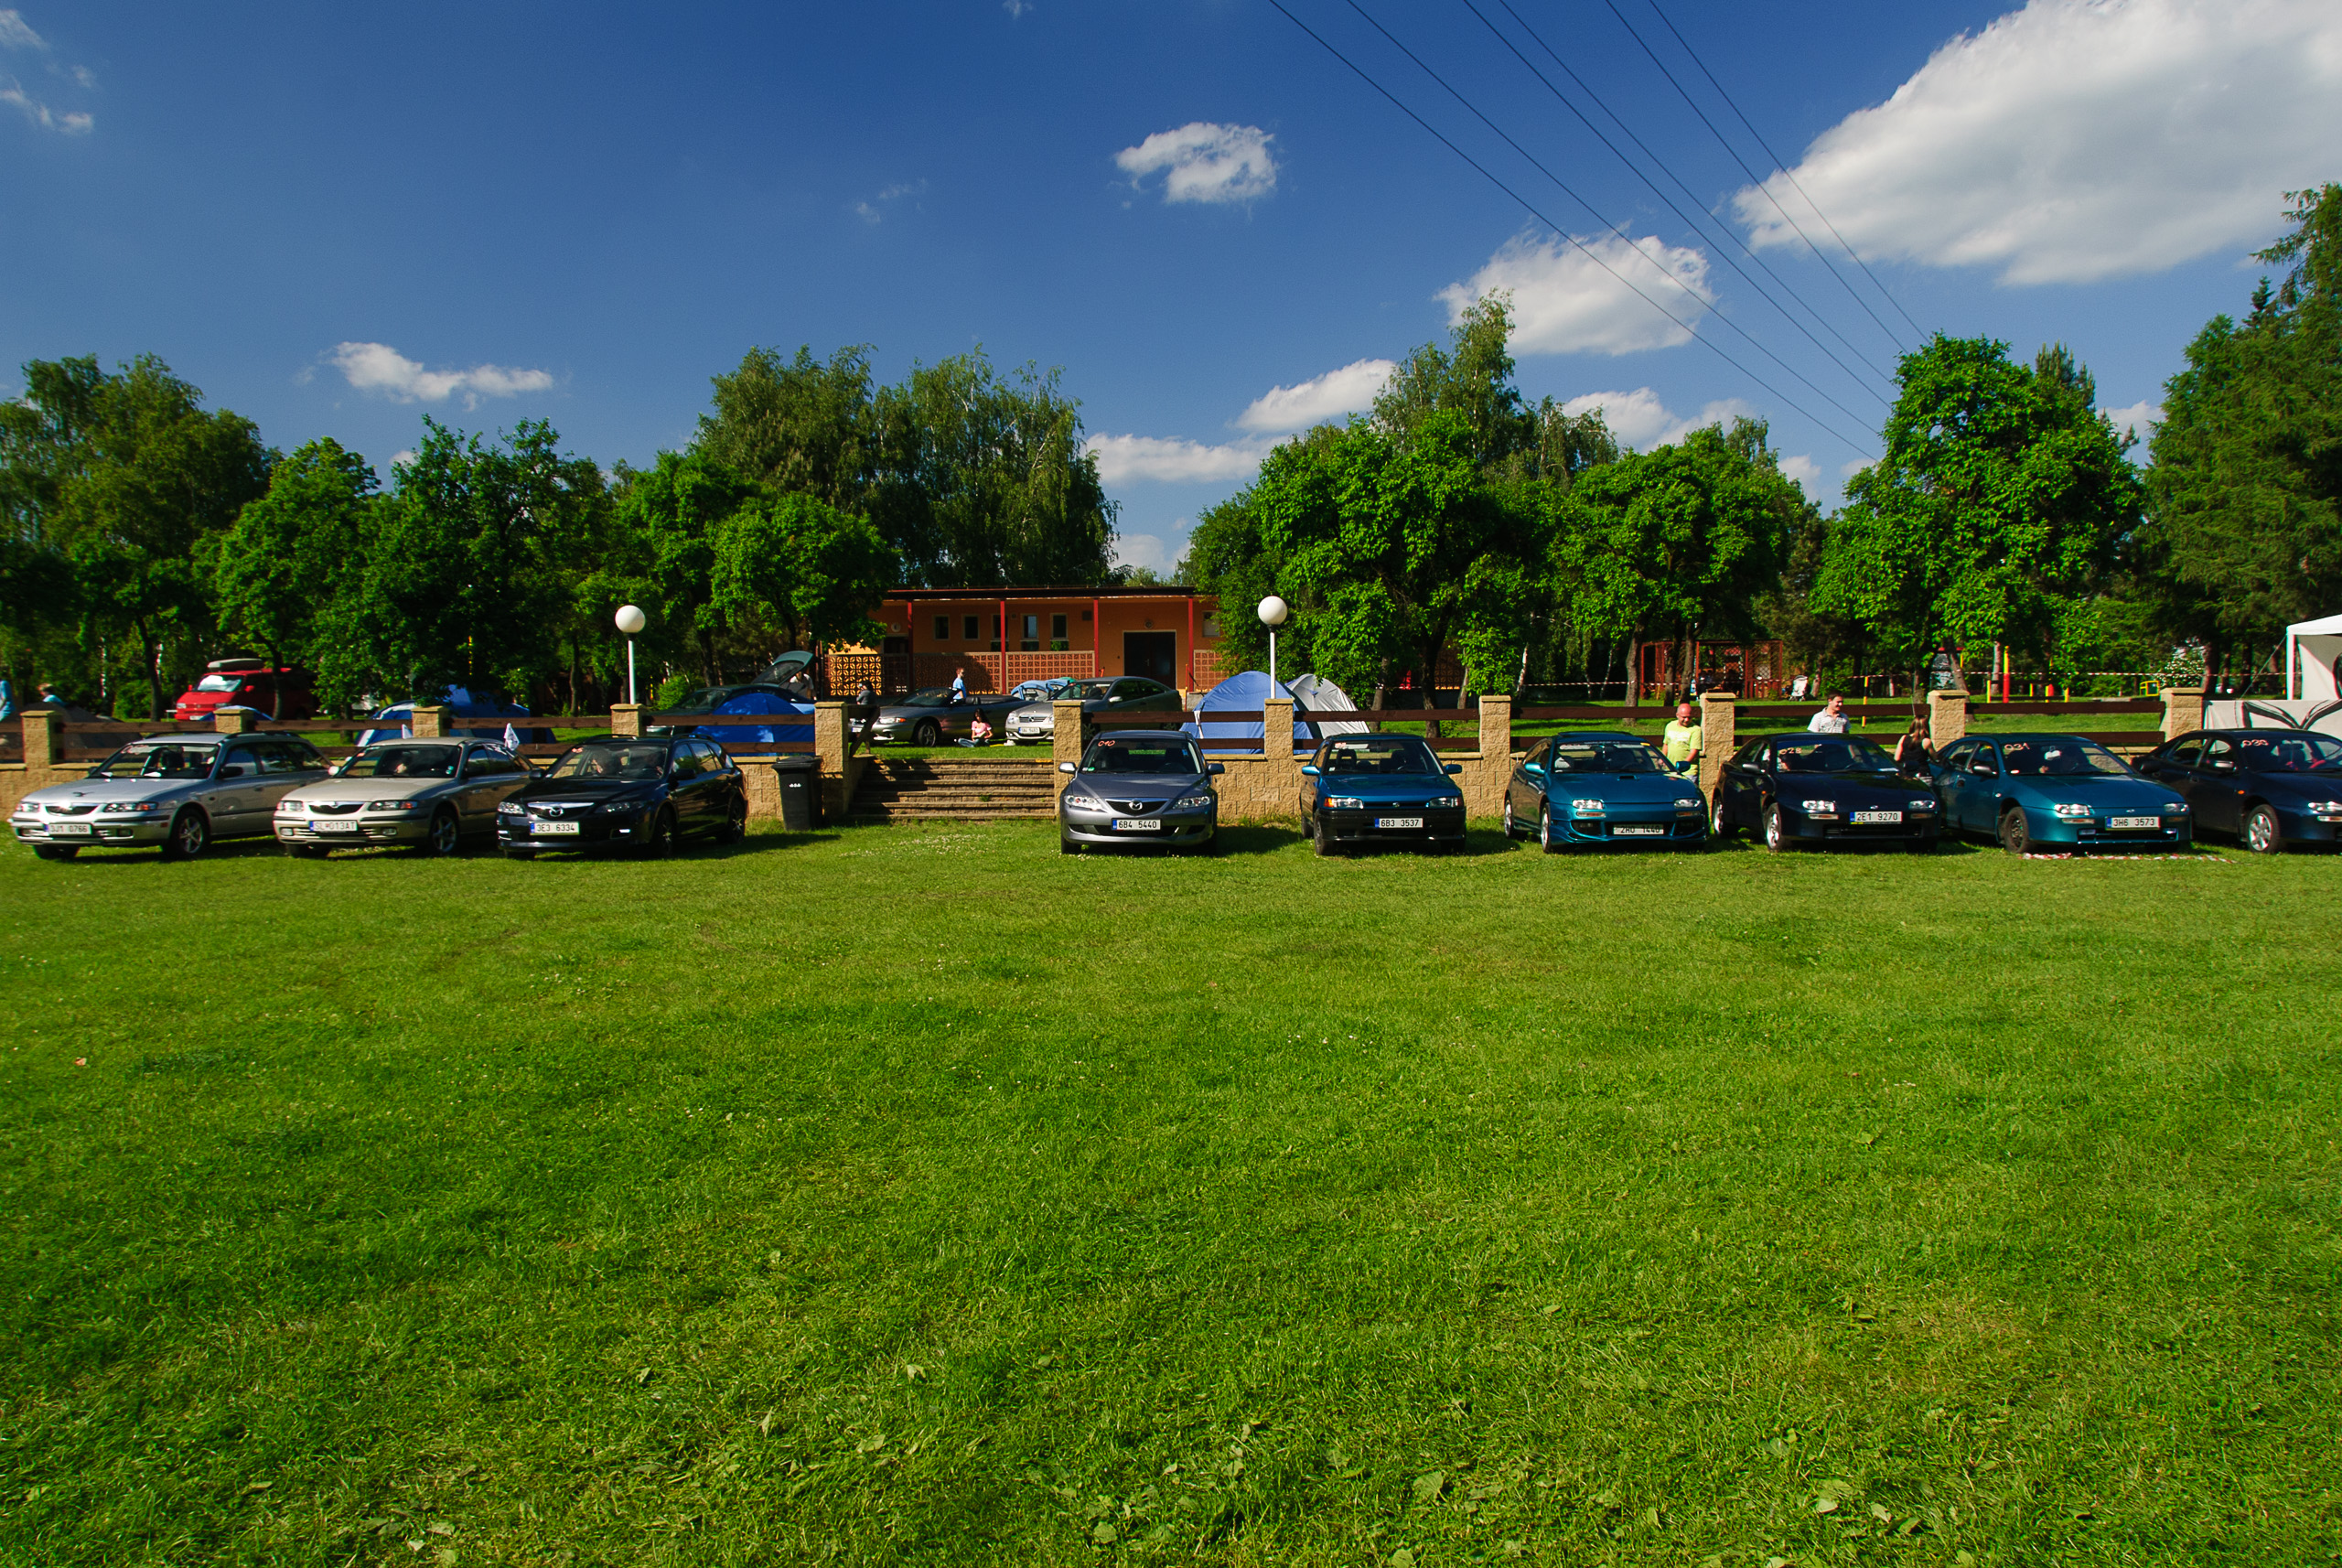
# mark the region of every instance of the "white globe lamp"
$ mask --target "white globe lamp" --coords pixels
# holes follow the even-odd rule
[[[628,700],[629,706],[637,703],[633,637],[644,629],[648,618],[641,608],[631,603],[618,607],[614,618],[618,629],[628,638]]]
[[[1285,623],[1290,612],[1288,605],[1279,596],[1272,595],[1261,600],[1257,613],[1262,623],[1269,628],[1269,673],[1273,691],[1276,682],[1276,628]]]

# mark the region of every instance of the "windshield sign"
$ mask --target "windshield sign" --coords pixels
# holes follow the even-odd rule
[[[1646,744],[1593,743],[1556,744],[1552,752],[1552,768],[1556,772],[1595,773],[1656,773],[1669,770],[1661,755]]]
[[[2321,734],[2240,736],[2236,742],[2243,766],[2253,770],[2309,773],[2342,770],[2342,742]]]
[[[1779,743],[1775,753],[1779,771],[1790,773],[1895,772],[1894,765],[1884,751],[1868,740],[1844,736],[1819,736],[1812,740],[1797,740]]]
[[[92,770],[90,777],[109,779],[201,779],[209,776],[218,746],[166,741],[126,746]]]
[[[1320,768],[1328,775],[1394,775],[1439,774],[1442,770],[1436,756],[1423,740],[1408,736],[1376,736],[1338,741],[1327,745]]]
[[[654,781],[664,777],[669,754],[664,746],[639,745],[595,745],[577,747],[561,757],[548,773],[551,779],[586,781],[596,780]]]
[[[2000,743],[2004,769],[2012,777],[2072,777],[2122,776],[2129,772],[2127,767],[2102,747],[2092,743],[2068,739],[2047,741],[2014,741]]]
[[[341,771],[340,777],[361,779],[446,779],[454,777],[460,748],[451,746],[424,746],[387,744],[370,747],[351,757]]]
[[[1082,773],[1158,774],[1196,774],[1204,771],[1193,741],[1183,739],[1133,739],[1112,737],[1097,740],[1082,765]]]

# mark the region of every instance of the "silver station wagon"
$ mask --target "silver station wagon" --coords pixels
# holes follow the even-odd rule
[[[276,803],[290,790],[324,777],[327,760],[310,743],[295,736],[170,735],[144,738],[124,746],[78,782],[50,786],[28,793],[15,809],[10,822],[17,837],[46,860],[70,860],[85,848],[160,847],[165,859],[192,859],[214,841],[268,834]]]
[[[285,794],[274,809],[274,831],[278,841],[295,855],[317,859],[338,848],[404,845],[434,856],[456,854],[465,838],[494,835],[500,804],[533,777],[524,762],[500,743],[458,738],[402,738],[365,746],[335,768],[331,776]]]

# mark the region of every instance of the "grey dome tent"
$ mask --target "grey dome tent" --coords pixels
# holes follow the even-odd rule
[[[1369,725],[1359,721],[1331,721],[1316,717],[1323,713],[1356,711],[1355,702],[1338,685],[1313,673],[1305,673],[1290,682],[1298,709],[1306,709],[1311,716],[1304,722],[1316,739],[1333,735],[1370,733]]]

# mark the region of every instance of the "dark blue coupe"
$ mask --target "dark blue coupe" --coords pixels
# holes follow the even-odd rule
[[[2233,834],[2256,854],[2274,854],[2296,844],[2333,849],[2342,830],[2342,742],[2318,732],[2286,729],[2242,729],[2195,733],[2177,737],[2139,760],[2138,771],[2187,799],[2197,830]]]
[[[1672,772],[1663,755],[1646,740],[1620,732],[1581,732],[1558,735],[1534,747],[1514,771],[1507,786],[1503,823],[1509,838],[1532,833],[1545,853],[1555,854],[1577,844],[1695,848],[1704,843],[1709,831],[1705,805],[1693,782]]]

